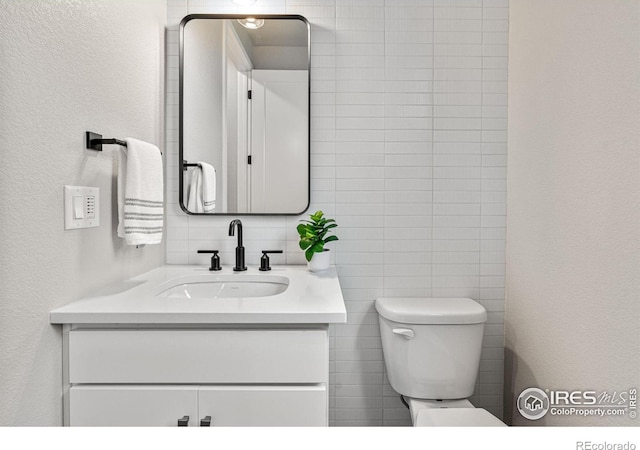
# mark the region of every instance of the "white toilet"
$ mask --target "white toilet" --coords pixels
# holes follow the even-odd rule
[[[507,426],[484,409],[476,408],[467,399],[473,392],[479,365],[484,325],[487,315],[483,306],[468,298],[380,298],[375,301],[379,318],[384,358],[390,385],[402,396],[409,406],[414,426]]]

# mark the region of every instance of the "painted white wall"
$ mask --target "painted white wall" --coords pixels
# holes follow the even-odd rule
[[[503,384],[503,335],[506,157],[508,0],[444,0],[417,2],[413,0],[261,0],[251,7],[252,12],[301,14],[310,20],[312,37],[311,128],[311,204],[308,213],[321,209],[338,220],[340,241],[330,244],[339,273],[348,313],[348,324],[331,327],[330,425],[406,425],[411,422],[407,411],[386,380],[374,298],[381,296],[469,296],[481,302],[489,311],[478,383],[472,402],[501,416]],[[187,217],[177,205],[177,182],[170,175],[167,188],[169,197],[167,262],[209,264],[206,255],[197,255],[197,249],[218,248],[224,265],[233,264],[235,240],[227,235],[230,217]],[[177,60],[178,24],[185,14],[248,12],[226,0],[168,0],[167,158],[177,160]],[[262,249],[285,249],[284,255],[272,255],[272,264],[304,264],[295,227],[302,217],[265,217],[243,217],[247,265],[257,267]]]
[[[226,166],[223,148],[225,144],[226,136],[223,113],[226,107],[226,99],[223,94],[223,86],[226,86],[226,65],[224,59],[225,51],[223,47],[224,28],[222,21],[190,20],[185,27],[185,31],[184,99],[183,143],[186,150],[184,157],[190,164],[201,160],[210,164],[217,170],[216,183],[216,210],[227,211]],[[185,195],[184,204],[187,205],[189,188],[194,169],[189,169],[185,178]]]
[[[88,130],[116,138],[135,137],[163,147],[165,0],[112,1],[108,0],[31,0],[27,1],[0,0],[0,150],[2,157],[0,168],[0,203],[0,425],[62,425],[62,345],[60,328],[49,324],[48,311],[91,293],[93,289],[124,279],[161,265],[164,260],[164,245],[136,249],[127,247],[116,235],[116,146],[109,146],[101,153],[84,150],[84,132]],[[65,231],[63,217],[63,184],[96,186],[100,188],[100,228]]]
[[[271,70],[307,70],[308,66],[308,52],[307,47],[263,46],[253,46],[252,60],[256,69]]]
[[[550,389],[620,391],[639,386],[640,378],[639,290],[640,280],[640,2],[627,0],[510,0],[509,71],[509,131],[507,251],[506,351],[507,357],[505,396],[506,412],[517,425],[637,425],[637,419],[609,417],[560,417],[548,415],[533,423],[520,416],[513,403],[523,389],[533,386]]]

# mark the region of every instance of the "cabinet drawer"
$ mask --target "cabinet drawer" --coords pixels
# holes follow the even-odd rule
[[[328,339],[326,330],[74,330],[69,333],[69,375],[71,383],[322,383],[328,381]]]
[[[198,426],[198,394],[197,387],[137,386],[73,386],[69,392],[70,409],[69,426],[177,426],[179,419],[185,416],[189,416],[188,426]]]

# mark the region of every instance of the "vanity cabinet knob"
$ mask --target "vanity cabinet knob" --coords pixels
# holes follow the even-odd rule
[[[187,414],[180,419],[178,419],[178,423],[177,426],[180,427],[188,427],[189,417]]]
[[[207,253],[207,254],[211,253],[213,254],[211,258],[211,264],[209,270],[212,271],[217,271],[221,270],[220,258],[218,254],[219,250],[198,250],[197,253]]]
[[[260,261],[260,266],[259,270],[262,271],[267,271],[271,270],[269,257],[268,254],[273,253],[283,253],[283,251],[281,250],[263,250],[262,252],[263,254]]]
[[[210,427],[211,425],[211,416],[207,416],[202,419],[201,418],[200,425],[202,427]]]

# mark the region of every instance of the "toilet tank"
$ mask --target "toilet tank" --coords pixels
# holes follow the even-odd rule
[[[478,371],[486,312],[483,306],[469,298],[380,298],[376,300],[385,364],[390,384],[398,393],[409,397],[427,399],[463,399],[472,395]]]

